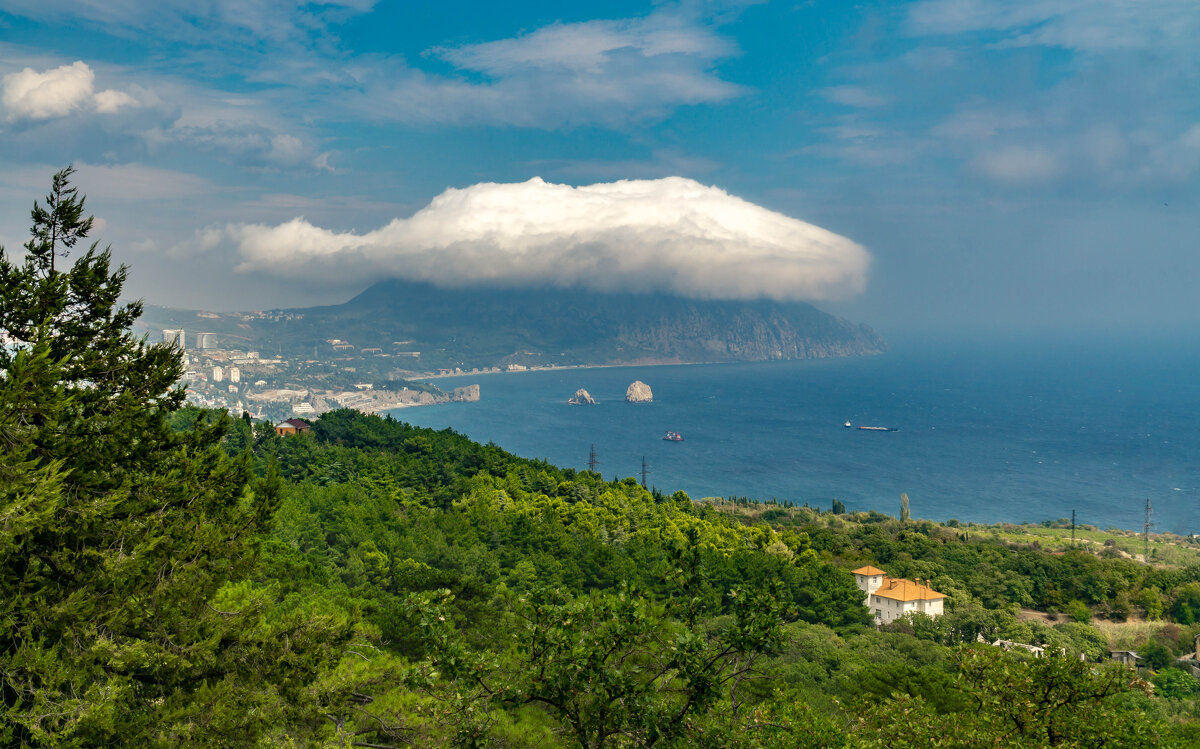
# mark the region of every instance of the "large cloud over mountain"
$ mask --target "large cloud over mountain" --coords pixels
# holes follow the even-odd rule
[[[538,178],[515,184],[484,183],[443,192],[417,214],[364,234],[333,232],[297,218],[276,226],[238,225],[226,229],[243,259],[239,271],[258,271],[304,279],[350,282],[390,276],[442,285],[578,285],[599,290],[666,291],[698,298],[830,299],[857,293],[863,288],[870,257],[860,245],[838,235],[682,177],[654,180],[629,180],[575,187],[548,183]]]

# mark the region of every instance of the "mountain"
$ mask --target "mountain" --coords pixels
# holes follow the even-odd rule
[[[853,324],[801,302],[695,300],[665,295],[596,292],[572,288],[512,289],[471,288],[445,289],[422,283],[390,280],[379,282],[344,304],[239,315],[200,313],[204,319],[184,325],[187,316],[177,313],[161,318],[161,309],[149,310],[146,316],[168,324],[214,331],[221,338],[240,338],[266,352],[306,352],[329,347],[332,339],[347,341],[355,350],[378,349],[383,353],[420,352],[411,368],[426,371],[447,367],[537,366],[595,364],[752,361],[875,354],[887,350],[884,341],[870,327]]]

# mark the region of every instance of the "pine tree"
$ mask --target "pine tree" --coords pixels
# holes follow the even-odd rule
[[[263,600],[246,591],[239,604],[213,605],[223,584],[245,578],[254,565],[257,544],[278,501],[278,478],[255,478],[249,456],[229,460],[219,444],[229,425],[228,417],[181,432],[170,430],[166,417],[181,405],[181,352],[165,344],[148,345],[129,330],[141,311],[140,303],[119,303],[128,268],[111,269],[111,252],[93,243],[65,270],[56,262],[88,234],[93,220],[83,217],[84,201],[70,185],[71,168],[56,173],[44,207],[35,202],[31,235],[23,260],[14,263],[0,247],[0,328],[9,342],[0,347],[0,651],[0,745],[122,745],[155,742],[225,745],[230,737],[249,738],[264,727],[255,723],[287,702],[280,669],[315,669],[316,662],[297,653],[281,665],[267,656],[274,644],[263,640]]]
[[[907,493],[901,493],[900,521],[902,523],[907,523],[910,518],[909,499]]]

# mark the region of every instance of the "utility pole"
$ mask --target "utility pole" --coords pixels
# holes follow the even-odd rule
[[[1144,536],[1144,562],[1149,564],[1149,532],[1152,525],[1151,517],[1152,515],[1152,507],[1150,499],[1147,497],[1145,505]]]
[[[641,474],[642,480],[641,482],[644,489],[647,488],[647,478],[648,470],[646,460],[644,454],[642,457],[642,463]]]
[[[592,444],[590,449],[589,458],[587,463],[589,471],[595,473],[599,463],[595,449],[594,444]]]
[[[1076,541],[1076,512],[1073,508],[1072,512],[1071,527],[1071,547],[1075,549]]]

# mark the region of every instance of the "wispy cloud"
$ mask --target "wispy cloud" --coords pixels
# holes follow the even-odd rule
[[[456,72],[445,76],[391,63],[391,68],[360,66],[355,77],[366,78],[354,106],[377,118],[411,123],[494,124],[547,129],[593,124],[617,128],[631,122],[663,118],[681,106],[718,103],[746,94],[746,88],[722,79],[714,70],[717,61],[737,54],[736,45],[693,19],[663,9],[645,17],[553,24],[516,37],[470,45],[433,47],[428,55],[454,65]]]
[[[907,17],[907,30],[916,35],[947,35],[983,31],[999,33],[1001,46],[1056,46],[1092,52],[1108,52],[1133,49],[1176,49],[1186,46],[1194,53],[1200,33],[1200,15],[1193,0],[925,0],[912,6]]]
[[[817,130],[826,141],[806,145],[800,152],[838,159],[861,166],[886,167],[904,163],[905,153],[958,166],[963,176],[987,185],[1020,185],[1042,189],[1119,190],[1138,189],[1150,183],[1176,183],[1200,173],[1186,134],[1200,119],[1196,100],[1179,94],[1200,84],[1200,15],[1193,0],[922,0],[907,6],[899,26],[911,46],[889,61],[879,59],[835,71],[847,84],[815,90],[818,95],[855,111],[829,115]],[[889,101],[876,98],[879,91],[888,91]]]
[[[1022,183],[1047,181],[1060,175],[1064,169],[1059,157],[1048,149],[1034,146],[1009,146],[993,151],[985,152],[975,159],[974,164],[982,173],[991,178],[1005,182]]]
[[[229,43],[265,40],[276,42],[311,40],[326,32],[328,27],[352,15],[369,11],[375,6],[376,0],[200,0],[6,0],[5,11],[10,14],[40,20],[86,22],[117,32],[149,32],[159,37],[191,44],[210,44],[217,38]]]
[[[843,85],[823,89],[819,92],[829,100],[846,106],[858,108],[873,108],[886,105],[890,101],[889,97],[872,92],[860,86]]]

